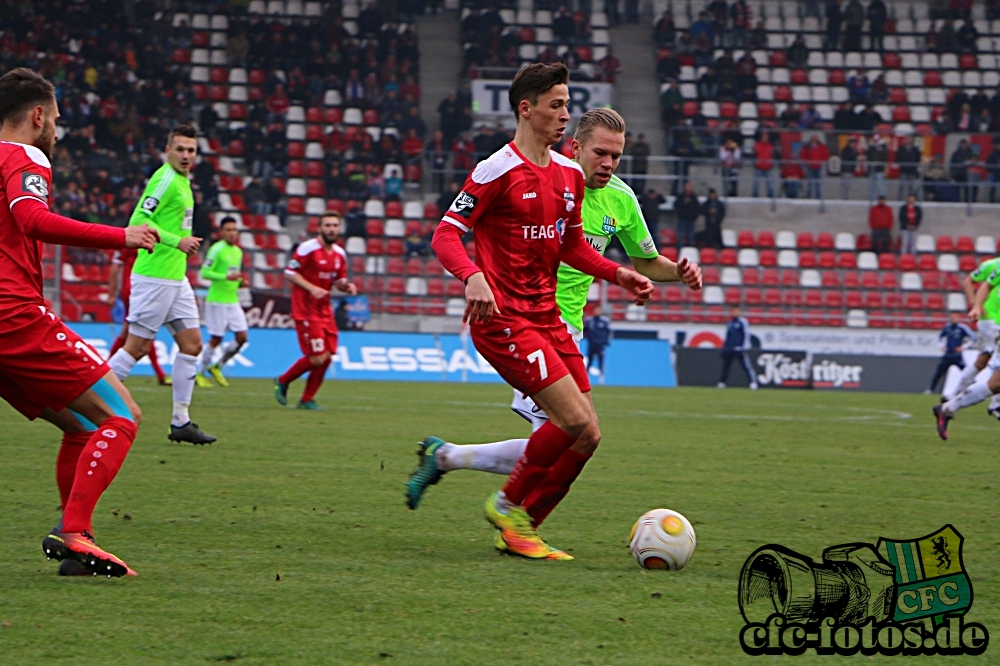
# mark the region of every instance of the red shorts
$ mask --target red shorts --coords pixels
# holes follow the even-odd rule
[[[301,350],[305,356],[315,356],[328,352],[335,355],[338,345],[338,330],[334,321],[330,320],[294,320]]]
[[[29,419],[36,419],[46,407],[57,412],[61,411],[109,372],[109,368],[99,354],[70,329],[53,313],[34,305],[23,305],[6,311],[0,325],[0,396]]]
[[[476,349],[512,387],[528,395],[535,394],[567,375],[571,375],[582,392],[589,392],[591,388],[582,354],[562,321],[555,316],[551,321],[541,323],[513,317],[494,316],[487,325],[477,324],[471,327],[471,334]]]

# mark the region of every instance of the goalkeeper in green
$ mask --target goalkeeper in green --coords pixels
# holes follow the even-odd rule
[[[168,439],[204,445],[217,439],[203,432],[191,420],[188,412],[195,384],[197,360],[202,351],[199,314],[194,294],[186,275],[188,257],[198,252],[201,239],[192,235],[194,201],[189,176],[197,155],[197,133],[192,125],[179,125],[170,132],[166,148],[167,161],[152,175],[130,219],[129,226],[148,224],[160,234],[160,241],[151,253],[139,253],[130,277],[131,291],[128,317],[129,331],[124,345],[109,360],[109,365],[119,379],[124,381],[140,359],[147,355],[160,328],[165,326],[171,333],[179,349],[172,362],[173,411]]]
[[[210,338],[200,357],[197,378],[199,385],[210,385],[204,373],[209,372],[220,386],[227,387],[228,382],[221,370],[233,358],[246,343],[248,326],[243,309],[239,302],[238,290],[245,282],[242,274],[243,252],[238,245],[239,235],[236,220],[230,216],[222,218],[220,225],[221,239],[210,247],[200,272],[201,278],[212,283],[205,299],[204,320]],[[212,364],[213,357],[227,331],[233,332],[235,339],[223,346],[221,359]]]
[[[621,116],[611,109],[598,108],[586,112],[579,121],[573,142],[574,157],[584,171],[586,186],[582,209],[583,232],[587,240],[599,253],[604,254],[613,236],[617,237],[630,257],[636,271],[655,282],[682,282],[691,289],[701,290],[701,267],[685,259],[675,262],[659,254],[646,226],[639,204],[631,188],[614,174],[624,149],[625,123]],[[510,473],[527,445],[528,439],[514,439],[485,444],[457,445],[445,442],[435,437],[429,437],[420,444],[418,465],[406,485],[406,500],[408,507],[415,510],[427,486],[436,484],[445,472],[456,469],[472,469],[502,474]],[[584,309],[593,278],[563,264],[557,274],[556,302],[569,332],[578,343],[582,338]],[[550,471],[550,479],[560,487],[545,502],[533,503],[531,495],[527,498],[525,508],[537,527],[562,497],[593,453],[593,447],[587,447],[579,440],[565,452]],[[511,409],[538,429],[548,420],[547,415],[529,397],[515,390]]]

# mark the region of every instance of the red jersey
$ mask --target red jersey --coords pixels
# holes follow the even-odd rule
[[[330,290],[335,282],[346,277],[347,260],[345,250],[336,244],[328,251],[319,239],[314,238],[301,243],[296,249],[284,273],[291,275],[298,274],[309,282],[323,289]],[[292,289],[292,319],[300,320],[332,319],[332,310],[329,298],[316,299],[305,289],[293,284]]]
[[[0,142],[0,222],[0,304],[12,302],[22,303],[29,302],[44,305],[43,290],[43,276],[41,268],[41,243],[27,236],[14,218],[12,208],[20,202],[30,200],[41,202],[47,209],[51,180],[51,168],[49,160],[42,151],[33,146],[9,142]]]
[[[493,292],[499,309],[502,314],[535,318],[541,315],[557,313],[555,300],[556,278],[564,235],[569,228],[582,227],[581,213],[585,184],[582,167],[550,149],[550,165],[541,168],[522,156],[512,142],[475,167],[442,220],[466,232],[475,228],[476,264],[483,272]]]

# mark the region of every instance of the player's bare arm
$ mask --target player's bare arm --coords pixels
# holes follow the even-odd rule
[[[962,286],[968,303],[974,303],[976,296],[976,284],[972,279],[971,274],[967,274],[963,279]]]
[[[623,267],[619,267],[616,272],[615,280],[617,284],[631,293],[634,297],[635,304],[642,305],[649,301],[653,291],[653,286],[651,281],[646,277],[633,270]]]
[[[500,314],[494,295],[483,273],[479,272],[469,277],[467,281],[465,293],[467,305],[463,317],[463,323],[474,323],[478,322],[487,323],[494,314]]]
[[[975,292],[971,301],[972,305],[969,311],[968,315],[971,321],[976,322],[982,317],[985,303],[992,289],[988,281],[983,281]]]
[[[300,275],[296,273],[286,273],[286,279],[293,284],[309,292],[317,300],[329,297],[329,291],[322,288],[310,282]]]
[[[125,232],[125,247],[129,249],[144,249],[152,253],[156,243],[160,242],[160,236],[157,230],[151,227],[147,223],[142,225],[126,227]]]
[[[655,282],[682,282],[689,288],[696,291],[702,288],[702,271],[698,263],[690,262],[687,258],[683,258],[678,262],[674,262],[661,255],[655,258],[630,257],[636,271]]]
[[[346,278],[342,278],[334,282],[334,287],[343,292],[353,296],[357,294],[358,290],[356,284],[350,281]]]

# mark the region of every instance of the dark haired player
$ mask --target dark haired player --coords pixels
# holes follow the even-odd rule
[[[333,287],[352,295],[357,293],[356,285],[348,280],[346,253],[336,242],[341,232],[341,217],[336,213],[328,212],[321,219],[317,236],[302,243],[297,247],[285,270],[286,280],[292,284],[292,314],[303,355],[283,374],[275,380],[275,398],[282,405],[287,405],[288,384],[308,372],[305,389],[297,406],[298,409],[319,410],[314,398],[322,383],[338,345],[338,331],[330,303],[330,292]]]
[[[98,547],[92,535],[92,516],[96,503],[118,473],[136,435],[142,414],[129,393],[98,354],[52,312],[44,298],[41,265],[41,242],[107,249],[140,248],[152,251],[160,236],[146,224],[125,229],[82,223],[49,212],[48,199],[52,180],[50,160],[56,140],[56,123],[59,113],[52,84],[31,70],[19,67],[0,77],[0,307],[0,396],[29,419],[44,418],[65,432],[55,468],[63,509],[61,521],[42,541],[46,556],[64,561],[60,573],[118,576],[135,574],[121,559]]]
[[[147,224],[159,232],[160,238],[155,253],[139,255],[132,269],[128,335],[124,344],[109,360],[109,365],[121,381],[128,377],[137,362],[148,353],[160,328],[166,325],[180,348],[174,359],[172,370],[173,411],[168,439],[199,444],[213,443],[216,438],[203,432],[190,420],[189,409],[194,388],[198,357],[201,353],[200,317],[192,288],[186,277],[187,257],[197,252],[202,239],[192,235],[194,203],[189,174],[194,165],[197,149],[197,133],[191,125],[181,125],[171,130],[166,148],[167,160],[151,177],[130,219],[130,226]]]
[[[486,517],[498,530],[496,549],[535,559],[573,559],[566,553],[548,546],[537,533],[535,523],[523,505],[530,495],[539,503],[555,507],[599,444],[600,433],[590,396],[590,385],[581,353],[560,317],[555,298],[557,272],[560,262],[623,287],[642,305],[653,293],[650,279],[601,257],[583,237],[581,213],[585,184],[582,167],[549,149],[563,138],[569,117],[568,71],[564,64],[530,64],[519,71],[510,86],[509,101],[518,121],[514,139],[475,168],[434,234],[433,246],[445,269],[466,283],[466,313],[475,347],[512,387],[531,397],[550,419],[534,432],[502,490],[492,495],[486,503]],[[460,237],[475,228],[476,264],[467,257]]]

